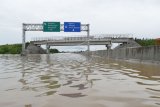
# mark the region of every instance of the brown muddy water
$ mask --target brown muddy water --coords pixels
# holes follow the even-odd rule
[[[25,57],[21,57],[18,55],[0,55],[0,107],[160,107],[160,65],[147,65],[132,63],[120,62],[108,60],[104,58],[94,57],[89,58],[85,56],[78,54],[66,53],[61,54],[45,55],[30,55]]]

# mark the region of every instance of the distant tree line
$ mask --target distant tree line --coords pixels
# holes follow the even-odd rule
[[[160,45],[160,39],[146,39],[142,38],[144,39],[139,39],[135,38],[135,41],[142,46],[147,46]]]
[[[1,45],[0,48],[0,54],[20,54],[22,49],[22,45],[20,44],[15,44],[11,45],[5,44],[7,45]]]
[[[20,54],[22,50],[22,44],[8,44],[4,45],[0,45],[0,54]],[[58,53],[60,52],[56,49],[50,49],[50,53]],[[29,44],[30,43],[26,43],[26,48]]]
[[[57,49],[50,49],[50,53],[59,53],[59,50]]]

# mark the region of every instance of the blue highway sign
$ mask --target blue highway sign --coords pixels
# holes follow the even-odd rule
[[[64,22],[64,32],[81,32],[81,23],[79,22]]]

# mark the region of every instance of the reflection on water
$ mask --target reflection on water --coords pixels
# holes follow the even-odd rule
[[[32,107],[32,105],[30,103],[29,105],[25,105],[25,107]]]
[[[123,61],[117,61],[96,57],[91,57],[89,58],[85,56],[77,54],[66,53],[64,54],[42,55],[29,55],[25,57],[21,57],[18,55],[0,55],[0,86],[1,84],[0,93],[0,106],[5,107],[69,107],[125,107],[159,107],[160,103],[160,67],[157,65],[148,65],[132,63],[128,63]]]
[[[82,93],[72,93],[70,94],[61,94],[59,95],[70,97],[74,98],[79,97],[83,97],[87,95],[82,95]]]

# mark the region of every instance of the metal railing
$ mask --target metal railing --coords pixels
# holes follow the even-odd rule
[[[31,42],[32,40],[34,42],[39,41],[67,41],[65,42],[69,41],[67,42],[74,41],[86,41],[88,38],[85,36],[80,36],[74,37],[76,36],[68,37],[60,36],[62,37],[36,37],[32,38]],[[90,42],[91,41],[95,41],[95,40],[99,41],[103,40],[102,41],[106,40],[117,39],[123,39],[130,38],[134,37],[130,34],[101,34],[97,35],[93,35],[89,37]]]
[[[86,41],[89,39],[86,37],[70,37],[60,38],[46,37],[35,37],[37,38],[32,38],[33,43],[34,42],[38,41],[36,42],[41,41],[69,41],[67,42],[76,41]],[[99,41],[110,40],[112,39],[108,38],[94,37],[93,36],[88,38],[90,39],[88,40],[93,41]]]

